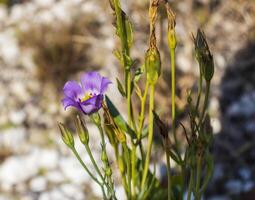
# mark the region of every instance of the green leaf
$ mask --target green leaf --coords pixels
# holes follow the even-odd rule
[[[119,61],[121,64],[123,61],[122,56],[120,51],[118,50],[114,50],[113,53],[115,56]]]
[[[133,79],[136,84],[139,80],[140,80],[141,76],[142,75],[144,71],[143,72],[142,68],[138,68],[135,72],[134,79]]]
[[[175,155],[176,154],[172,151],[169,151],[170,156],[176,163],[180,165],[181,163],[181,162],[178,157],[179,156]]]
[[[110,97],[106,96],[106,103],[110,113],[113,118],[113,119],[116,124],[120,129],[128,134],[129,134],[132,139],[136,139],[136,135],[134,131],[131,128],[126,122],[117,109],[109,98]]]
[[[126,16],[125,25],[127,37],[127,40],[129,49],[130,49],[133,43],[133,31],[132,26],[128,18]]]
[[[126,93],[121,83],[117,77],[116,79],[117,83],[117,87],[120,93],[123,97],[126,97]]]

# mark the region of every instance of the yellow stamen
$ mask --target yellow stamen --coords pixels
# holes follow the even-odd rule
[[[86,92],[83,98],[81,98],[81,102],[83,102],[91,98],[92,96],[93,98],[93,94],[90,92],[87,93]]]

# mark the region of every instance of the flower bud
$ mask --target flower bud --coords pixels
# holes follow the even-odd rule
[[[105,172],[106,176],[111,177],[112,173],[112,169],[108,166],[105,168]]]
[[[147,80],[149,84],[153,85],[157,82],[158,78],[160,75],[161,65],[160,54],[157,48],[158,47],[152,46],[147,50],[145,57],[145,64],[146,74]]]
[[[88,144],[89,142],[89,135],[85,122],[81,119],[79,115],[78,114],[75,120],[76,129],[78,133],[80,140],[83,144]]]
[[[105,150],[103,150],[101,156],[101,158],[102,162],[107,163],[108,162],[108,158]]]
[[[94,113],[91,115],[92,122],[93,121],[96,125],[100,125],[101,123],[101,118],[98,112]]]
[[[213,56],[212,56],[208,45],[206,40],[204,32],[202,32],[199,28],[197,32],[196,38],[194,38],[195,50],[196,57],[199,64],[200,69],[203,76],[206,81],[208,82],[212,79],[214,72],[214,67]]]
[[[171,49],[175,49],[176,47],[177,42],[176,40],[175,27],[176,23],[175,19],[175,15],[171,9],[168,2],[167,1],[166,6],[168,21],[168,33],[167,35],[169,48]]]
[[[125,172],[125,165],[123,161],[123,157],[121,156],[119,156],[117,162],[118,160],[118,166],[121,173],[124,174]]]
[[[168,40],[168,44],[170,49],[175,49],[177,44],[175,30],[173,29],[168,29],[168,36],[167,34]]]
[[[68,130],[67,129],[64,125],[65,124],[59,123],[58,124],[61,134],[63,142],[70,148],[73,148],[74,146],[74,141],[72,133]]]

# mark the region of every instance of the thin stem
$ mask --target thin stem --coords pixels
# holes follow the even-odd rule
[[[78,153],[75,148],[73,148],[71,149],[74,154],[82,166],[85,170],[96,183],[98,183],[101,188],[103,195],[103,196],[105,200],[107,199],[104,188],[103,183],[100,183],[96,177],[92,174],[83,161],[80,157]]]
[[[200,120],[199,124],[201,125],[203,119],[205,114],[206,109],[208,105],[209,98],[210,88],[210,82],[206,82],[206,87],[205,96],[204,103],[201,116],[200,115]]]
[[[176,108],[175,101],[176,90],[175,79],[175,50],[174,48],[170,48],[171,65],[171,89],[172,91],[171,96],[172,106],[171,104],[172,110],[172,130],[174,138],[175,144],[177,146],[178,146],[177,142],[176,129],[176,110],[175,106]]]
[[[101,123],[95,125],[98,127],[100,134],[102,142],[101,144],[102,146],[102,151],[106,153],[106,144],[103,130],[101,124]],[[109,185],[106,185],[108,190],[108,195],[110,192],[110,196],[114,199],[116,199],[114,189],[114,185],[112,180],[111,180],[107,183],[109,183]],[[110,176],[109,179],[111,179],[111,178]],[[108,156],[107,159],[108,161]],[[106,155],[107,157],[107,154]]]
[[[170,157],[169,152],[166,148],[165,151],[166,149],[166,154],[167,168],[168,185],[168,200],[171,200],[171,192],[172,194],[171,189],[171,172]]]
[[[150,83],[146,82],[145,90],[141,100],[141,109],[139,117],[139,125],[138,129],[137,138],[138,142],[141,155],[142,163],[144,163],[144,153],[141,140],[142,132],[144,123],[145,113],[145,107],[146,101],[149,85],[149,84]]]
[[[131,159],[131,168],[132,184],[132,199],[136,199],[136,158],[137,160],[136,155],[136,145],[132,143]]]
[[[91,177],[91,178],[101,186],[103,184],[98,181],[98,180],[90,171],[82,160],[77,151],[75,148],[73,148],[71,149],[74,154],[82,166]]]
[[[145,119],[144,113],[145,115],[145,109],[146,99],[148,91],[149,85],[148,80],[146,83],[145,89],[141,102],[141,110],[139,118],[139,123],[138,136],[138,140],[142,139],[141,138],[142,131],[144,123],[144,117]]]
[[[198,96],[196,104],[196,110],[198,113],[198,110],[200,102],[202,91],[202,79],[203,81],[202,77],[203,79],[202,73],[200,68],[199,84],[198,87],[199,87],[198,90]]]
[[[196,186],[195,188],[196,194],[195,196],[196,200],[200,200],[200,188],[201,176],[202,160],[200,156],[199,156],[197,160],[196,175]]]
[[[130,158],[129,151],[127,146],[126,143],[123,143],[122,145],[123,149],[124,153],[123,151],[127,167],[127,183],[129,194],[130,195],[132,194],[131,189],[131,171],[130,166],[131,168]]]
[[[147,177],[149,166],[151,153],[153,137],[153,116],[154,104],[154,100],[155,86],[153,85],[151,85],[150,92],[149,110],[149,119],[148,136],[148,142],[146,158],[145,163],[142,179],[142,182],[141,187],[143,191],[145,184],[145,182]]]
[[[192,189],[194,182],[193,184],[194,180],[193,178],[194,176],[194,172],[192,168],[191,170],[189,183],[188,190],[187,200],[191,200],[191,197]]]
[[[92,161],[92,163],[97,172],[104,183],[104,179],[102,174],[95,160],[89,147],[88,144],[86,144],[84,145],[89,156],[91,161]]]

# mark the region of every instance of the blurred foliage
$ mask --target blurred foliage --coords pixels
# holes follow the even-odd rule
[[[88,58],[87,51],[90,46],[90,44],[85,35],[87,29],[92,28],[95,33],[97,30],[95,25],[94,27],[92,22],[90,26],[86,21],[80,19],[74,21],[76,22],[69,25],[64,24],[60,24],[52,26],[48,25],[34,25],[25,31],[20,31],[18,34],[19,41],[21,46],[29,48],[33,50],[33,55],[34,61],[37,66],[37,75],[40,80],[44,82],[46,81],[50,81],[59,89],[63,86],[64,82],[71,76],[82,70],[85,70],[85,66],[87,66],[92,63],[90,63]],[[94,66],[93,66],[95,68],[99,68]]]

